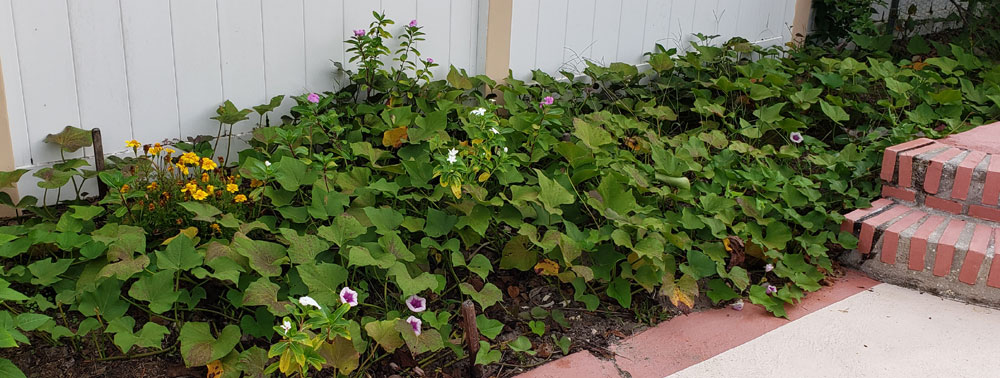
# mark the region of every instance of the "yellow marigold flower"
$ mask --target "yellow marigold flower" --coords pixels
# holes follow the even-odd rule
[[[208,174],[206,173],[202,173],[201,177],[201,181],[206,183],[209,182],[210,178]]]
[[[247,197],[246,196],[242,194],[239,194],[234,197],[234,202],[237,203],[242,203],[247,201]]]
[[[208,185],[206,186],[206,190],[210,195],[215,192],[214,191],[215,187],[212,185]]]
[[[185,153],[180,156],[179,162],[184,165],[198,165],[201,159],[194,153],[190,152]]]
[[[182,193],[186,192],[193,195],[193,194],[197,189],[198,191],[198,185],[193,182],[188,182],[185,186],[181,191]]]
[[[138,141],[133,139],[133,140],[126,141],[126,146],[130,148],[136,149],[140,147],[141,147],[141,145]]]
[[[192,194],[192,198],[196,200],[203,200],[208,197],[208,193],[200,189],[198,189]]]
[[[156,181],[154,181],[147,185],[147,190],[156,190],[158,187],[158,185]]]
[[[120,189],[120,193],[126,193],[130,190],[130,186],[128,184],[124,184]]]
[[[211,159],[207,158],[202,158],[201,165],[202,170],[207,171],[211,171],[217,168],[217,164]]]
[[[221,233],[221,229],[219,225],[220,224],[214,223],[209,227],[216,233]]]
[[[160,143],[155,143],[149,150],[149,154],[156,156],[160,154],[163,150],[163,148]]]
[[[231,193],[234,193],[238,191],[239,189],[237,185],[231,183],[226,185],[226,190]]]
[[[164,148],[164,150],[168,156],[174,154],[176,151],[170,148]]]

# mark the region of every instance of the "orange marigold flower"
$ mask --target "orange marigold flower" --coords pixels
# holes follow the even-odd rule
[[[179,162],[184,165],[199,165],[200,159],[196,154],[191,152],[186,152],[179,158]]]
[[[247,201],[247,197],[246,196],[242,194],[239,194],[234,197],[234,202],[237,203],[242,203]]]
[[[133,149],[137,149],[137,148],[141,147],[141,145],[138,141],[133,139],[134,140],[130,140],[126,141],[126,146]]]
[[[202,158],[201,165],[202,170],[206,171],[210,171],[215,170],[218,166],[214,161],[208,158]]]
[[[188,167],[182,164],[178,163],[176,166],[181,173],[185,175],[189,175],[189,171]]]
[[[208,193],[200,189],[198,189],[192,194],[192,198],[196,200],[203,200],[208,197]]]
[[[206,187],[206,191],[210,194],[214,193],[214,191],[215,187],[212,185],[207,185]]]
[[[181,191],[182,193],[186,192],[193,195],[194,192],[198,190],[198,185],[193,182],[188,182],[185,186]]]
[[[238,191],[239,190],[238,186],[232,183],[230,183],[226,185],[226,190],[231,193],[234,193]]]
[[[206,183],[209,182],[210,178],[208,174],[209,173],[202,173],[201,177],[201,181]]]
[[[156,181],[154,181],[152,182],[146,186],[147,190],[156,190],[158,187],[158,185]]]
[[[130,190],[130,186],[128,184],[124,184],[120,189],[120,193],[126,193]]]
[[[155,156],[160,154],[163,150],[163,148],[160,143],[155,143],[148,151],[150,154]]]
[[[214,223],[209,227],[216,233],[221,233],[221,229],[219,225],[220,224]]]

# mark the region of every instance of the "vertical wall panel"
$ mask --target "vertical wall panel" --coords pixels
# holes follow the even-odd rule
[[[80,122],[76,80],[66,0],[40,0],[36,1],[12,1],[21,78],[32,158],[35,164],[60,160],[59,149],[42,142],[46,134],[59,132],[67,125],[79,126]],[[83,156],[81,152],[69,156]]]
[[[350,0],[343,0],[343,31],[344,40],[351,38],[354,30],[362,29],[367,32],[373,19],[372,11],[378,11],[382,10],[380,1],[363,2]],[[349,63],[346,62],[350,57],[352,53],[345,53],[345,65],[348,69],[356,70],[358,66],[357,62]],[[344,51],[350,47],[345,43]]]
[[[143,143],[157,142],[170,138],[180,138],[181,134],[178,116],[177,90],[174,60],[170,6],[170,2],[143,2],[128,0],[122,0],[121,5],[122,29],[128,88],[128,95],[132,125],[132,136]],[[105,151],[110,152],[116,149],[106,146]]]
[[[246,108],[266,102],[266,79],[264,69],[264,57],[261,0],[218,0],[218,24],[222,65],[223,93],[226,99],[231,101],[239,108]],[[247,131],[252,123],[244,121],[234,127],[233,132],[237,133]]]
[[[647,20],[648,4],[647,0],[623,0],[622,5],[622,10],[618,38],[617,61],[633,63],[640,61],[643,53],[651,50],[651,46],[645,46],[645,29]],[[654,4],[661,5],[666,2],[654,0]]]
[[[12,10],[11,0],[0,0],[0,62],[3,72],[6,100],[15,166],[28,166],[31,162],[30,139],[28,135],[28,125],[26,120],[19,59],[17,52],[17,42],[15,38],[14,21]]]
[[[717,43],[723,43],[734,37],[741,35],[738,28],[738,24],[742,10],[742,6],[743,0],[719,0],[719,4],[715,12],[718,22],[718,33],[720,36]],[[749,36],[744,36],[749,39]]]
[[[336,89],[333,62],[347,63],[344,54],[345,46],[343,41],[347,39],[350,31],[345,32],[344,21],[344,0],[305,0],[304,6],[305,50],[306,90],[313,92],[330,91]]]
[[[121,150],[125,140],[133,138],[122,34],[121,13],[118,0],[94,0],[86,2],[69,1],[69,15],[78,90],[81,121],[79,127],[86,129],[101,128],[102,135],[108,141],[109,151]]]
[[[529,79],[531,75],[531,70],[535,69],[537,36],[539,28],[539,6],[540,0],[514,0],[512,10],[512,22],[510,48],[510,68],[517,79]]]
[[[546,18],[539,20],[537,34],[535,67],[544,71],[554,74],[563,69],[563,65],[565,53],[566,29],[568,10],[568,0],[544,0],[539,3],[539,15],[546,15]]]
[[[691,31],[695,33],[701,33],[707,36],[717,35],[719,30],[719,24],[716,15],[718,14],[719,0],[704,0],[696,3],[691,25],[692,25]],[[715,43],[721,43],[718,37],[710,42]]]
[[[682,14],[673,12],[674,8],[679,8],[683,7],[683,3],[694,3],[683,0],[676,1],[672,0],[654,1],[647,2],[645,13],[645,27],[642,33],[641,40],[642,38],[641,48],[642,52],[651,51],[657,42],[668,49],[677,45],[677,41],[680,36],[676,30],[683,28],[675,25],[672,30],[671,25],[679,23],[676,16]],[[634,13],[629,13],[626,20],[624,14],[622,19],[623,26],[630,23],[642,23],[637,19],[638,15]],[[626,0],[626,4],[630,1]]]
[[[181,133],[182,138],[190,136],[216,134],[217,122],[210,119],[215,113],[215,109],[225,98],[223,94],[218,22],[216,3],[199,0],[171,0],[171,20],[174,42],[174,55],[177,85],[177,95]]]
[[[262,0],[264,71],[266,92],[264,102],[269,101],[271,97],[282,94],[286,95],[284,102],[270,117],[273,122],[279,122],[281,114],[286,114],[295,101],[287,97],[301,94],[306,91],[306,80],[304,7],[303,0]],[[256,124],[258,116],[255,114],[251,116],[251,124]],[[326,37],[333,39],[332,35]]]
[[[595,24],[594,26],[596,4],[597,0],[574,0],[567,10],[565,34],[566,36],[563,51],[563,61],[566,69],[573,72],[582,72],[586,67],[583,60],[592,55],[593,51]]]
[[[594,26],[593,37],[593,46],[589,55],[590,59],[598,63],[607,64],[617,61],[617,49],[623,3],[622,0],[598,0],[595,6]]]
[[[465,68],[470,74],[476,72],[475,65],[476,41],[478,37],[477,22],[469,22],[469,20],[478,20],[477,1],[461,0],[453,0],[450,5],[448,25],[449,25],[448,63],[458,68]],[[446,74],[449,68],[443,65],[444,69],[439,72]],[[441,74],[435,73],[435,78],[444,78]],[[418,11],[422,18],[424,13],[421,7]]]
[[[415,16],[422,28],[426,41],[420,42],[415,46],[422,53],[421,60],[432,58],[439,66],[431,71],[435,78],[443,79],[447,74],[449,65],[451,64],[450,55],[452,19],[452,0],[420,0],[416,3],[417,7]],[[418,67],[422,67],[422,63],[417,62]],[[463,0],[456,0],[457,3]]]

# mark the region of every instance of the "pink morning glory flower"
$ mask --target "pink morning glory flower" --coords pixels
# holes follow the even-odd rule
[[[427,58],[426,61],[428,64],[432,64],[434,63],[434,59],[432,58]]]
[[[406,320],[406,321],[411,327],[416,336],[420,336],[421,332],[422,321],[418,318],[414,316],[409,316]]]
[[[554,98],[550,96],[545,96],[539,104],[539,108],[540,108],[546,105],[552,105],[554,102]]]
[[[792,142],[797,144],[803,142],[804,139],[801,133],[797,132],[793,132],[791,133],[790,133],[789,137]]]
[[[358,304],[357,291],[352,290],[348,287],[344,287],[340,292],[340,298],[342,302],[348,304],[352,307],[357,306]]]
[[[777,292],[778,290],[775,286],[768,284],[766,287],[765,293],[769,295]]]
[[[365,35],[366,34],[364,29],[356,29],[358,30],[354,30],[354,34],[356,37],[360,37]]]
[[[311,93],[307,96],[307,100],[312,103],[318,103],[320,99],[319,95],[315,93]]]
[[[416,27],[417,25],[417,21],[418,20],[414,19],[410,21],[409,26],[410,27]]]
[[[421,297],[414,294],[405,300],[407,306],[411,311],[416,312],[422,312],[426,310],[426,299]]]
[[[742,299],[740,299],[731,305],[732,310],[741,311],[744,307],[744,303]]]
[[[774,268],[773,264],[768,263],[768,264],[765,265],[765,272],[771,272]]]

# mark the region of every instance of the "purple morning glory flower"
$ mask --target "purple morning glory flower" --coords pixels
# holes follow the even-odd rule
[[[418,20],[414,19],[410,21],[409,26],[410,27],[416,27],[417,25],[417,21]]]
[[[348,304],[352,307],[357,306],[358,302],[357,293],[356,291],[352,290],[348,287],[344,287],[340,292],[340,298],[342,302]]]
[[[414,316],[409,316],[406,320],[406,321],[411,327],[416,336],[420,336],[421,332],[422,321],[418,318]]]
[[[358,30],[354,30],[354,34],[356,37],[360,37],[365,35],[366,33],[364,29],[356,29]]]
[[[742,299],[740,299],[731,305],[732,310],[741,311],[744,307],[744,303]]]
[[[432,58],[427,58],[426,61],[429,65],[430,64],[434,63],[434,59]]]
[[[554,98],[550,96],[545,96],[540,103],[540,106],[548,105],[552,105],[554,102]]]
[[[411,311],[416,312],[422,312],[426,310],[427,306],[426,299],[421,297],[414,294],[405,300],[407,306]]]
[[[768,284],[766,287],[765,293],[769,295],[777,292],[778,290],[775,286]]]
[[[765,272],[770,272],[774,269],[774,265],[769,263],[765,265]]]
[[[793,132],[791,133],[790,133],[789,137],[792,142],[797,144],[803,142],[804,139],[801,133],[797,132]]]
[[[318,103],[320,99],[319,95],[315,93],[311,93],[307,96],[307,100],[311,103]]]

